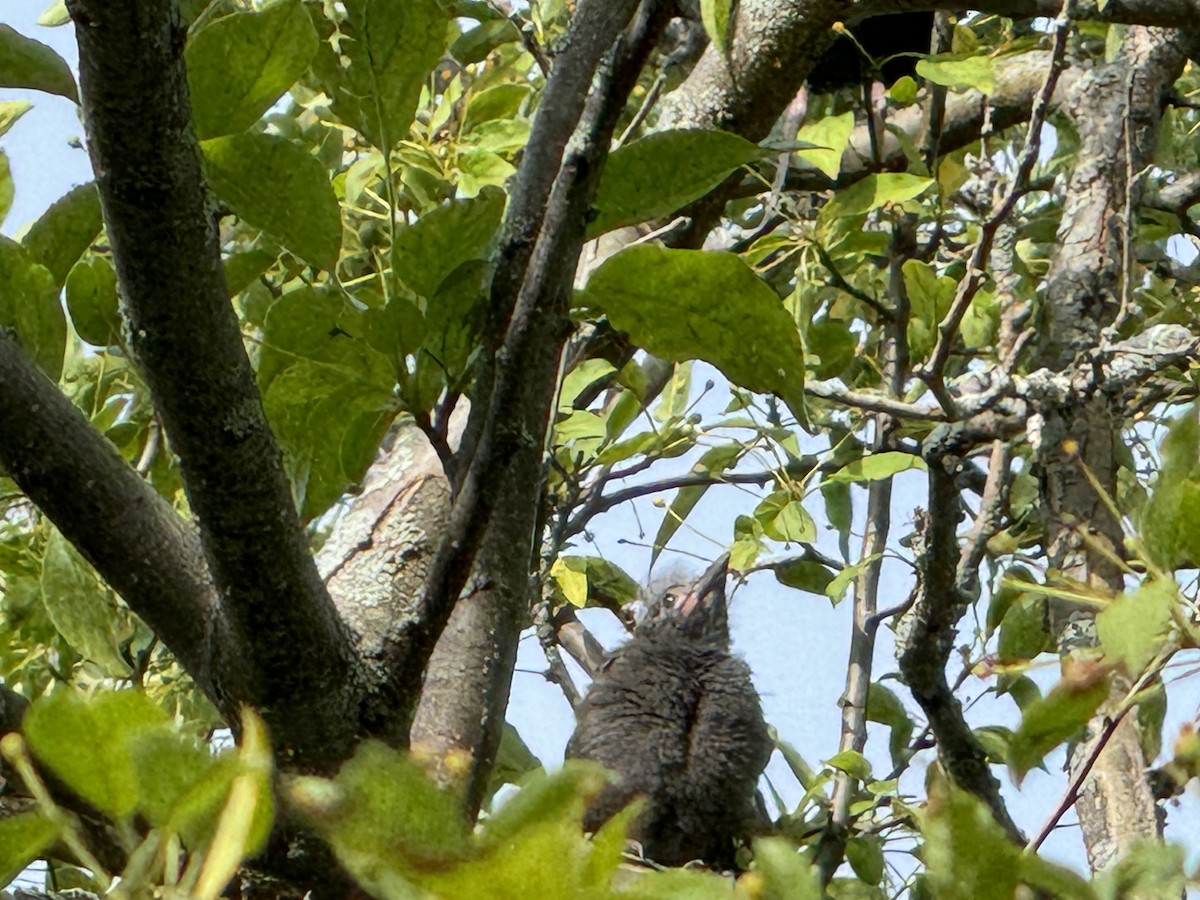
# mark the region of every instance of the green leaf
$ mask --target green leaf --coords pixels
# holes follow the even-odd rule
[[[447,384],[462,389],[486,319],[489,281],[491,273],[490,265],[482,260],[471,260],[461,265],[446,278],[430,301],[426,313],[426,327],[422,347],[444,374]]]
[[[503,187],[516,172],[515,166],[499,154],[490,150],[474,149],[462,153],[457,157],[458,181],[462,193],[469,198],[477,196],[488,187]]]
[[[533,91],[530,85],[506,82],[492,85],[473,95],[468,103],[463,122],[463,132],[471,132],[484,123],[514,118]]]
[[[990,811],[979,799],[959,788],[938,772],[934,772],[929,782],[929,801],[921,819],[921,832],[925,839],[922,855],[927,865],[927,878],[933,889],[930,897],[969,897],[973,900],[1011,900],[1015,895],[1019,877],[1019,859],[1021,852],[995,820]]]
[[[759,896],[773,900],[821,900],[822,894],[818,872],[796,850],[786,838],[765,836],[755,838],[753,847],[756,872],[761,876],[763,891]]]
[[[69,66],[54,50],[42,43],[22,35],[6,24],[0,24],[0,88],[20,88],[38,90],[66,97],[78,103],[78,95],[74,79]]]
[[[264,409],[283,450],[285,464],[293,483],[302,517],[307,522],[324,513],[347,489],[363,479],[392,420],[399,410],[391,389],[361,379],[358,374],[306,359],[291,366],[273,379],[264,397]]]
[[[252,249],[245,252],[234,254],[223,261],[224,275],[229,296],[234,296],[245,290],[273,265],[278,258],[278,252],[273,249]]]
[[[988,95],[995,93],[995,60],[985,56],[971,56],[957,59],[941,56],[936,58],[918,60],[916,67],[917,73],[930,82],[952,88],[972,88]]]
[[[487,258],[502,216],[505,204],[505,192],[496,188],[484,188],[476,198],[455,201],[439,206],[425,214],[412,225],[398,230],[392,253],[392,261],[394,274],[416,293],[427,298],[432,297],[442,283],[456,269],[464,263]]]
[[[1123,900],[1127,898],[1172,898],[1182,896],[1189,881],[1185,864],[1187,849],[1180,845],[1147,840],[1136,843],[1121,860],[1095,879],[1096,895],[1103,900]]]
[[[885,479],[911,469],[927,469],[926,464],[922,458],[913,454],[899,451],[891,451],[872,454],[852,462],[826,478],[827,483],[853,483],[868,482]]]
[[[456,38],[449,49],[450,54],[463,65],[469,65],[483,61],[493,50],[503,45],[520,41],[521,37],[519,29],[507,17],[481,22],[478,26],[465,31]]]
[[[21,117],[32,108],[33,104],[28,101],[13,101],[0,101],[0,137],[6,134]]]
[[[556,560],[551,569],[551,575],[562,591],[565,598],[575,607],[602,606],[615,609],[632,601],[639,596],[638,583],[615,564],[599,557],[589,556],[563,556]]]
[[[889,751],[894,766],[898,768],[910,757],[908,746],[915,727],[903,704],[897,695],[880,682],[873,682],[869,689],[866,715],[868,720],[888,726],[890,730]]]
[[[11,329],[26,352],[51,380],[57,382],[61,375],[66,342],[66,318],[59,301],[57,285],[48,268],[35,262],[22,246],[4,237],[0,237],[0,283],[5,287],[0,293],[0,326]]]
[[[840,602],[845,591],[855,580],[862,571],[880,558],[881,554],[873,554],[851,565],[845,566],[835,577],[826,588],[825,593],[835,605]]]
[[[1097,665],[1081,663],[1044,697],[1024,709],[1020,725],[1015,732],[1009,750],[1009,768],[1014,781],[1018,786],[1030,769],[1040,764],[1047,753],[1079,732],[1109,695],[1109,681],[1106,670]]]
[[[873,777],[870,763],[861,753],[851,750],[844,750],[825,761],[827,765],[844,772],[859,780],[866,781]]]
[[[185,55],[195,130],[200,140],[243,132],[256,122],[305,71],[317,50],[318,36],[300,0],[278,0],[265,6],[258,12],[237,12],[211,20],[190,36]]]
[[[424,81],[445,50],[449,20],[437,0],[349,0],[345,4],[347,19],[339,24],[340,34],[336,53],[331,43],[323,43],[312,66],[333,102],[332,109],[339,118],[359,130],[375,147],[387,151],[407,135]]]
[[[819,380],[839,377],[855,359],[858,348],[858,338],[843,321],[825,319],[809,324],[804,333],[807,363],[814,368],[814,374]]]
[[[1138,677],[1162,649],[1173,620],[1173,613],[1179,601],[1176,584],[1162,580],[1144,582],[1135,592],[1117,597],[1096,618],[1097,633],[1106,659],[1121,665],[1130,676]]]
[[[0,884],[8,885],[31,863],[40,857],[58,838],[59,829],[38,811],[17,814],[0,820]]]
[[[786,586],[818,595],[823,594],[835,575],[822,564],[803,558],[789,560],[775,567],[774,572],[777,581]]]
[[[14,187],[8,155],[0,149],[0,224],[4,221],[10,209],[15,196]]]
[[[1162,444],[1162,464],[1150,498],[1143,508],[1140,518],[1140,534],[1148,557],[1160,567],[1170,571],[1181,565],[1194,566],[1200,559],[1200,463],[1200,426],[1194,409],[1176,419]]]
[[[884,871],[884,856],[880,839],[873,835],[851,836],[847,843],[845,851],[846,859],[859,879],[870,885],[877,885],[881,882]]]
[[[533,772],[542,767],[542,763],[531,751],[515,728],[509,723],[505,721],[495,762],[491,770],[483,804],[486,809],[498,789],[505,784],[515,784]],[[625,846],[623,839],[620,850]]]
[[[583,566],[576,561],[569,561],[560,557],[556,559],[550,570],[550,574],[568,602],[580,609],[586,605],[588,596],[588,579]]]
[[[1033,659],[1042,652],[1049,649],[1053,644],[1046,618],[1046,606],[1044,598],[1033,594],[1022,594],[1010,604],[1001,621],[998,640],[998,655],[1002,664]]]
[[[55,0],[51,4],[39,17],[36,24],[46,27],[57,27],[68,24],[71,20],[65,4],[65,0]]]
[[[371,308],[363,311],[364,339],[370,347],[395,359],[403,358],[417,350],[425,339],[426,319],[416,305],[403,297],[391,297],[383,309]]]
[[[248,223],[269,233],[290,251],[316,267],[331,270],[335,267],[341,246],[342,226],[338,201],[322,164],[305,150],[281,137],[248,133],[216,138],[201,142],[206,177],[213,190],[237,215]]]
[[[332,783],[323,783],[334,790],[322,806],[300,804],[301,809],[314,817],[313,826],[328,840],[343,865],[369,890],[390,869],[393,878],[413,875],[425,870],[441,868],[464,858],[469,852],[469,832],[452,794],[437,787],[413,761],[375,740],[364,741],[352,759],[345,763]]]
[[[763,158],[767,152],[736,134],[714,130],[674,130],[658,132],[623,146],[611,154],[602,173],[595,203],[598,215],[588,228],[588,237],[594,237],[619,227],[666,216],[708,193],[739,167]]]
[[[805,149],[796,151],[796,155],[814,165],[831,180],[836,179],[840,171],[844,151],[849,142],[854,126],[854,115],[851,110],[839,115],[828,115],[814,121],[806,122],[799,130],[795,140],[823,149]]]
[[[730,35],[731,21],[734,0],[700,0],[700,7],[702,23],[711,42],[718,52],[724,55],[727,50],[727,43]]]
[[[101,584],[90,566],[56,529],[50,533],[43,555],[40,585],[42,602],[56,630],[81,656],[95,663],[108,674],[115,677],[127,677],[131,669],[117,649],[121,638],[116,608],[109,593]]]
[[[107,346],[120,344],[121,319],[118,309],[117,276],[110,262],[105,257],[93,256],[77,262],[67,277],[65,287],[66,304],[76,331],[85,342],[98,346]]]
[[[799,419],[803,414],[803,350],[793,320],[778,297],[740,258],[730,253],[667,249],[649,245],[632,246],[611,257],[593,273],[586,289],[589,300],[608,315],[615,328],[628,333],[635,343],[651,354],[674,361],[702,359],[718,367],[734,384],[752,391],[779,395]]]
[[[904,173],[886,173],[868,177],[837,193],[821,212],[822,220],[864,214],[887,204],[900,204],[916,198],[935,184],[934,180]]]
[[[814,541],[817,536],[816,526],[811,517],[789,490],[777,490],[770,494],[760,502],[755,511],[754,516],[761,524],[765,535],[775,541],[788,542],[805,542]]]
[[[99,194],[94,181],[74,188],[54,203],[29,229],[22,242],[33,260],[42,264],[51,272],[56,285],[62,286],[71,269],[98,236],[103,225]]]
[[[231,766],[221,766],[228,758],[219,759],[179,734],[165,730],[148,732],[132,745],[133,762],[139,773],[139,807],[154,827],[166,827],[178,813],[179,807],[198,785],[209,780],[218,769],[224,769],[226,778],[209,809],[207,819],[210,825],[220,808],[220,800],[228,790],[228,784],[234,772]],[[187,830],[189,839],[196,836],[189,826]],[[174,824],[179,827],[178,818]]]
[[[69,787],[110,818],[120,821],[137,810],[141,775],[136,766],[132,750],[135,742],[148,733],[169,727],[166,714],[143,694],[130,690],[102,693],[86,698],[72,689],[64,688],[32,704],[24,721],[25,735],[36,757],[51,768]]]

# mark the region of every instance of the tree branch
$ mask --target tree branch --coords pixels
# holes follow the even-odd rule
[[[209,643],[217,612],[216,598],[196,532],[180,519],[168,503],[126,463],[113,446],[89,424],[80,411],[33,365],[8,331],[0,330],[0,466],[137,614],[152,628],[204,691],[228,714],[236,709],[219,701],[210,676]]]
[[[541,221],[528,227],[539,236],[525,268],[502,345],[495,357],[495,375],[473,458],[457,496],[445,539],[434,561],[419,602],[418,620],[399,629],[387,643],[387,694],[402,710],[414,708],[421,673],[468,577],[476,551],[482,548],[478,570],[486,579],[479,587],[503,592],[506,609],[527,614],[528,583],[541,495],[542,451],[556,388],[559,357],[569,332],[568,305],[594,193],[619,112],[640,71],[655,29],[666,21],[655,3],[647,4],[627,39],[616,38],[632,10],[632,4],[584,0],[576,13],[538,116],[547,110],[551,95],[558,96],[571,84],[581,93],[560,98],[563,104],[580,108],[601,53],[617,44],[609,65],[601,68],[600,84],[588,101],[569,152],[564,157]],[[489,690],[490,719],[504,705],[511,668],[501,667]],[[473,747],[481,778],[495,746]],[[550,138],[557,139],[561,110],[546,113]],[[517,179],[520,193],[541,182],[542,174]],[[509,287],[493,285],[493,302],[507,302]],[[522,168],[543,157],[542,149],[524,158]],[[522,196],[509,210],[524,208],[528,198]],[[504,622],[511,630],[514,615]],[[535,121],[533,142],[540,132]],[[586,67],[586,79],[576,69]],[[513,254],[522,251],[506,243]]]
[[[78,37],[83,108],[91,154],[129,326],[129,344],[141,366],[174,451],[179,455],[187,492],[233,640],[214,645],[214,675],[229,698],[262,707],[277,747],[291,749],[298,760],[324,765],[343,759],[357,733],[349,690],[355,666],[348,635],[318,575],[295,508],[279,449],[266,421],[221,270],[217,231],[208,207],[197,142],[192,127],[183,50],[187,30],[174,3],[163,0],[73,0],[69,5]]]

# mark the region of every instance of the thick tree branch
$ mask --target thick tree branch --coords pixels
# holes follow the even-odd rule
[[[216,228],[208,204],[191,114],[183,56],[186,29],[175,3],[159,0],[73,0],[69,5],[78,36],[83,106],[89,146],[130,329],[129,343],[141,366],[184,475],[186,489],[234,643],[214,646],[214,676],[225,694],[263,709],[277,745],[302,761],[323,765],[343,758],[357,729],[346,725],[354,714],[348,691],[355,667],[348,637],[312,561],[274,438],[267,423],[222,274]]]
[[[113,447],[27,357],[10,333],[0,330],[0,466],[161,639],[209,696],[217,701],[209,674],[209,642],[218,609],[197,534],[148,483],[142,480]],[[226,705],[224,713],[236,712]]]
[[[1023,845],[1024,837],[1009,815],[1000,794],[999,783],[991,773],[985,752],[964,717],[962,707],[947,681],[946,666],[953,647],[957,623],[966,609],[965,599],[955,588],[960,552],[956,532],[962,506],[952,472],[956,457],[934,442],[926,442],[925,453],[929,469],[929,511],[919,531],[918,586],[917,600],[902,622],[903,637],[898,639],[899,667],[903,678],[925,715],[937,742],[939,762],[957,785],[982,800],[1013,841]]]
[[[1114,60],[1087,73],[1069,107],[1080,141],[1079,160],[1066,185],[1062,217],[1046,282],[1045,323],[1039,332],[1036,363],[1059,377],[1094,364],[1095,349],[1127,309],[1127,291],[1132,290],[1129,248],[1133,239],[1130,213],[1140,202],[1142,173],[1151,165],[1164,103],[1189,54],[1195,52],[1198,34],[1133,27],[1127,30]],[[1116,486],[1122,407],[1111,394],[1085,391],[1088,378],[1064,398],[1042,402],[1034,445],[1042,473],[1042,504],[1049,564],[1071,577],[1103,589],[1121,591],[1124,576],[1114,557],[1123,543],[1122,528],[1091,484],[1094,477],[1112,497]],[[1091,767],[1077,809],[1092,869],[1106,868],[1138,842],[1158,836],[1159,826],[1136,725],[1127,717],[1114,729],[1097,758],[1089,759],[1090,741],[1080,742],[1068,763],[1073,777],[1085,766]],[[1093,611],[1059,600],[1051,604],[1051,625],[1064,655],[1094,642]],[[1089,724],[1089,737],[1106,730],[1103,713]],[[1125,688],[1120,678],[1114,680],[1114,702]],[[1081,460],[1093,477],[1085,477]]]
[[[556,386],[559,357],[569,332],[568,305],[591,203],[618,114],[641,68],[650,31],[642,16],[635,27],[644,30],[625,43],[617,38],[633,7],[629,2],[603,4],[604,14],[593,11],[599,0],[585,0],[577,11],[538,114],[541,118],[556,80],[580,92],[560,98],[568,107],[581,108],[601,54],[617,43],[608,72],[589,99],[569,151],[564,156],[539,225],[530,226],[538,237],[520,280],[515,306],[495,361],[495,373],[474,455],[456,498],[446,536],[434,560],[419,603],[418,622],[408,623],[390,638],[387,654],[388,691],[401,710],[413,710],[421,675],[471,570],[470,565],[482,543],[488,557],[478,567],[485,579],[501,572],[495,585],[484,583],[479,587],[504,591],[509,611],[526,598],[540,494],[542,453]],[[510,209],[509,234],[528,224],[512,217],[527,201],[520,197]],[[493,287],[493,304],[504,310],[510,288]],[[542,176],[518,177],[518,193],[531,189],[522,185],[539,184]],[[503,685],[495,684],[500,710],[506,695],[510,666]],[[558,123],[561,110],[554,110],[547,121]],[[536,120],[532,143],[540,132]],[[506,243],[506,253],[520,250]],[[527,152],[521,171],[531,162]],[[558,132],[547,125],[554,141]],[[491,761],[485,746],[482,759]],[[586,80],[577,67],[587,68]]]

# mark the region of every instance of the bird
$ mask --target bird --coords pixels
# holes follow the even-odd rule
[[[635,627],[633,637],[607,659],[577,711],[577,727],[567,747],[567,758],[595,761],[615,773],[615,778],[590,805],[584,817],[584,830],[594,832],[636,797],[645,801],[628,836],[640,843],[644,856],[664,866],[679,866],[695,860],[724,870],[734,867],[737,839],[745,838],[756,820],[755,789],[773,747],[748,665],[730,653],[725,585],[729,559],[726,553],[687,589],[669,589]]]

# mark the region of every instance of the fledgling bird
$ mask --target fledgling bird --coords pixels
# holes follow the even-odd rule
[[[585,816],[584,827],[593,832],[638,795],[646,804],[630,832],[650,860],[675,867],[696,859],[723,869],[734,865],[735,839],[745,837],[755,819],[754,792],[773,747],[746,663],[730,654],[725,588],[729,557],[723,556],[686,591],[669,591],[635,629],[634,637],[611,655],[577,712],[578,725],[567,749],[567,757],[595,761],[616,772],[619,780],[602,791]]]

